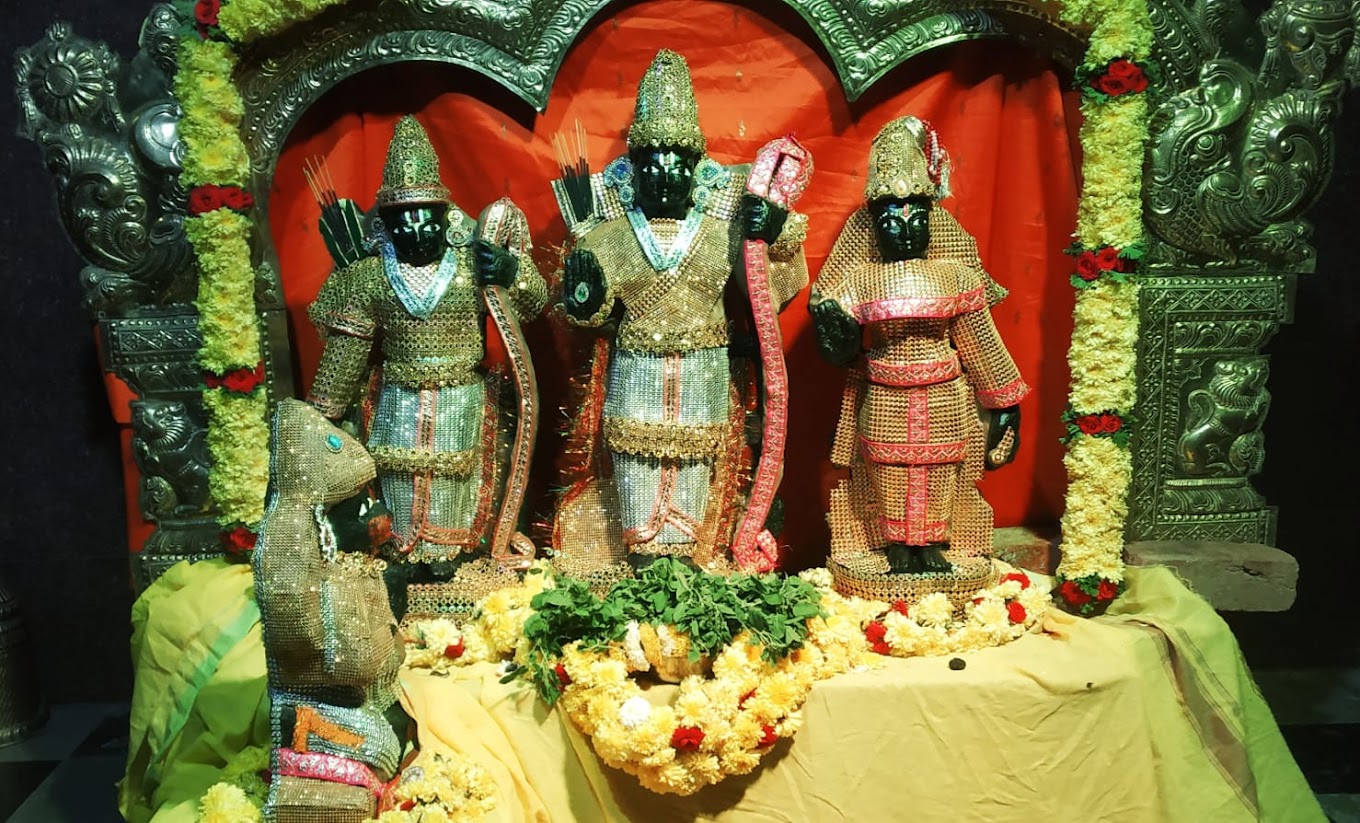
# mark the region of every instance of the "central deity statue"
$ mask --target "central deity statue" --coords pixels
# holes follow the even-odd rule
[[[610,330],[596,345],[593,371],[568,446],[573,458],[554,528],[554,546],[575,572],[627,561],[637,568],[660,555],[681,556],[706,569],[729,568],[734,536],[746,509],[755,444],[747,431],[759,431],[758,403],[754,385],[754,339],[747,330],[742,347],[734,344],[733,320],[751,325],[749,309],[729,317],[729,305],[748,307],[743,247],[753,241],[767,244],[760,277],[777,312],[808,282],[801,246],[807,220],[757,192],[750,166],[725,167],[707,156],[687,63],[681,55],[662,49],[641,79],[625,155],[590,177],[588,196],[572,202],[560,180],[553,185],[575,243],[563,264],[563,309],[573,324]],[[811,165],[803,164],[803,184]]]
[[[833,364],[851,366],[832,454],[833,464],[850,467],[850,477],[832,491],[831,513],[833,570],[852,567],[891,576],[932,574],[973,575],[963,564],[986,574],[991,564],[963,562],[991,551],[992,513],[976,487],[983,470],[1010,462],[1018,446],[1019,402],[1028,390],[995,327],[989,308],[1006,293],[983,269],[974,240],[937,201],[949,194],[949,159],[932,126],[909,115],[888,123],[872,143],[865,204],[849,218],[814,286],[809,303],[822,355]],[[886,591],[872,584],[858,592],[883,597]]]
[[[375,253],[330,275],[309,311],[324,340],[323,358],[307,400],[331,420],[341,420],[356,403],[361,405],[367,448],[376,462],[383,501],[391,511],[397,558],[424,565],[441,578],[459,561],[489,545],[505,483],[510,423],[509,382],[481,366],[485,355],[483,290],[499,289],[520,321],[537,317],[547,300],[546,286],[528,251],[527,232],[508,245],[484,239],[476,221],[452,203],[439,175],[439,161],[425,131],[412,116],[401,118],[389,148],[369,241]],[[366,392],[375,346],[378,350],[376,391]],[[521,214],[507,204],[487,212]]]

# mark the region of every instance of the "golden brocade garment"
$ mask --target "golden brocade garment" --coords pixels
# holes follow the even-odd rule
[[[622,314],[604,382],[599,431],[612,463],[613,488],[604,496],[606,511],[581,512],[580,517],[604,517],[621,523],[622,542],[630,552],[689,555],[704,559],[720,556],[730,542],[735,518],[730,510],[741,468],[732,454],[741,450],[745,408],[734,401],[734,378],[728,352],[729,324],[723,297],[739,255],[740,231],[735,225],[748,167],[722,167],[707,158],[700,163],[696,204],[686,219],[646,219],[637,208],[628,209],[620,199],[617,181],[630,179],[622,157],[592,179],[597,213],[585,225],[573,227],[577,249],[593,252],[604,274],[605,301],[596,314],[578,325],[602,326],[622,303]],[[780,239],[770,247],[770,285],[781,307],[808,283],[801,245],[806,232],[806,217],[791,212]],[[590,530],[567,528],[566,532],[583,535]]]
[[[483,369],[485,310],[475,279],[471,240],[475,221],[451,207],[449,236],[455,238],[443,261],[424,268],[392,260],[390,248],[331,275],[310,309],[310,316],[325,341],[325,351],[307,401],[335,420],[361,399],[369,404],[366,445],[377,465],[383,497],[392,514],[398,549],[417,561],[445,560],[483,545],[494,522],[497,500],[505,472],[505,447],[514,427],[502,402],[506,380]],[[513,310],[523,321],[535,318],[546,304],[547,288],[529,254],[519,255],[519,274],[509,290]],[[374,398],[361,398],[375,345],[380,353],[380,381]]]
[[[990,510],[978,492],[985,432],[976,407],[995,409],[1016,405],[1028,390],[993,323],[989,307],[1002,293],[982,269],[973,240],[946,210],[933,208],[930,219],[931,243],[925,259],[883,262],[875,245],[872,219],[866,206],[853,214],[837,241],[814,288],[822,298],[835,300],[868,331],[870,344],[862,363],[851,370],[832,456],[835,464],[852,467],[852,478],[832,493],[833,553],[876,549],[892,541],[914,546],[949,541],[952,548],[971,554],[990,551]]]

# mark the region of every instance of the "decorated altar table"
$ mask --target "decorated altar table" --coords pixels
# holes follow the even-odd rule
[[[882,666],[817,683],[804,707],[802,727],[791,740],[781,740],[756,771],[682,797],[653,794],[626,773],[605,766],[561,711],[549,711],[524,682],[504,684],[490,663],[455,669],[449,677],[410,669],[401,672],[402,703],[417,721],[422,747],[458,751],[485,767],[497,783],[498,803],[490,819],[501,821],[720,821],[943,820],[1020,821],[1072,818],[1125,821],[1325,821],[1222,620],[1167,569],[1129,569],[1130,590],[1102,617],[1086,620],[1051,614],[1044,629],[1005,646],[950,658],[884,658]],[[268,742],[263,658],[245,567],[202,563],[177,567],[144,595],[134,647],[139,674],[122,808],[130,821],[194,822],[198,796],[211,785],[235,750]],[[646,694],[653,703],[669,700],[676,687],[655,685]],[[177,662],[164,654],[170,647],[187,651]]]

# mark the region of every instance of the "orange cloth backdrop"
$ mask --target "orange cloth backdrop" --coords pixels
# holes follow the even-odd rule
[[[710,155],[724,163],[749,162],[764,142],[791,131],[812,151],[817,171],[799,207],[812,221],[805,250],[814,278],[848,216],[861,204],[870,141],[887,121],[907,113],[934,122],[954,163],[954,197],[944,203],[978,239],[983,262],[1012,295],[993,312],[998,326],[1033,392],[1023,403],[1022,452],[1014,464],[989,475],[983,487],[1001,525],[1054,525],[1061,513],[1064,488],[1059,417],[1066,403],[1073,294],[1067,280],[1072,264],[1064,252],[1076,221],[1075,103],[1048,60],[1011,43],[967,43],[928,54],[891,73],[857,103],[849,104],[820,44],[799,17],[781,6],[766,13],[712,0],[654,0],[604,12],[575,43],[563,62],[542,116],[493,82],[462,68],[436,64],[409,64],[373,70],[341,84],[308,112],[290,135],[278,164],[268,208],[292,321],[301,387],[309,387],[321,347],[304,313],[331,267],[316,225],[319,211],[302,176],[304,158],[326,157],[339,194],[369,208],[379,184],[387,145],[399,116],[414,112],[431,135],[455,202],[472,216],[499,196],[508,195],[527,213],[543,273],[553,274],[566,233],[547,182],[557,174],[549,137],[580,121],[588,131],[593,171],[624,152],[637,81],[661,46],[677,50],[689,60]],[[803,294],[784,311],[782,325],[791,376],[789,449],[781,494],[788,504],[783,541],[792,545],[797,566],[824,555],[829,534],[822,515],[836,474],[827,458],[845,373],[819,361]],[[527,326],[545,412],[535,459],[530,515],[543,520],[552,509],[549,488],[554,482],[568,375],[582,363],[581,335],[555,317]]]

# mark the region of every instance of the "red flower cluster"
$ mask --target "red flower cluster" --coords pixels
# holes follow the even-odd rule
[[[1091,87],[1098,91],[1111,97],[1116,97],[1131,93],[1141,93],[1148,88],[1148,80],[1146,74],[1140,66],[1126,58],[1118,58],[1110,62],[1103,73],[1093,76],[1090,81]]]
[[[1096,250],[1083,250],[1077,255],[1076,262],[1077,274],[1083,281],[1092,282],[1099,278],[1102,273],[1109,271],[1123,273],[1131,272],[1133,268],[1133,262],[1125,258],[1120,258],[1118,250],[1110,246],[1104,246]]]
[[[890,611],[896,612],[905,617],[909,617],[909,610],[905,601],[899,599],[892,604]]]
[[[257,543],[258,535],[243,524],[232,529],[220,532],[219,538],[224,549],[229,555],[241,555],[253,549]]]
[[[873,651],[879,654],[885,655],[889,655],[891,651],[889,644],[885,641],[886,631],[886,627],[881,621],[872,621],[865,629],[865,636]]]
[[[460,638],[456,643],[447,645],[444,651],[445,658],[456,659],[462,656],[465,650],[465,642]]]
[[[218,26],[218,19],[222,4],[222,0],[197,0],[194,6],[194,18],[201,27]],[[203,34],[202,27],[199,34]]]
[[[188,199],[188,211],[191,216],[198,216],[224,207],[239,212],[244,212],[253,206],[253,197],[241,187],[233,185],[220,186],[213,184],[205,184],[194,188],[190,191]]]
[[[559,663],[554,666],[554,671],[562,687],[568,686],[573,682],[564,665]]]
[[[1067,580],[1062,583],[1058,590],[1061,597],[1068,603],[1078,607],[1087,605],[1093,601],[1106,602],[1114,600],[1119,593],[1119,585],[1107,580],[1101,580],[1097,587],[1097,594],[1094,598],[1079,586],[1075,581]]]
[[[699,728],[686,726],[678,726],[671,736],[671,746],[678,751],[695,751],[699,749],[706,734]]]
[[[203,378],[207,388],[224,388],[230,391],[245,394],[250,393],[265,380],[264,361],[260,361],[253,369],[244,367],[232,370],[222,375],[218,375],[211,372],[204,372]]]
[[[1019,624],[1023,624],[1027,617],[1027,613],[1023,606],[1017,601],[1011,599],[1007,604],[1008,617],[1012,623]]]
[[[1074,423],[1082,433],[1087,435],[1112,434],[1119,432],[1123,426],[1123,421],[1117,413],[1109,412],[1104,412],[1096,414],[1087,414],[1076,417]]]
[[[777,742],[778,737],[773,726],[766,724],[762,726],[763,735],[757,746],[763,748],[770,746]]]
[[[1000,581],[1002,583],[1013,581],[1018,582],[1022,590],[1028,588],[1032,583],[1026,574],[1019,572],[1013,572],[1002,577]]]
[[[1092,597],[1085,592],[1075,581],[1069,580],[1063,582],[1059,588],[1059,593],[1067,603],[1076,606],[1082,606],[1092,601]]]

